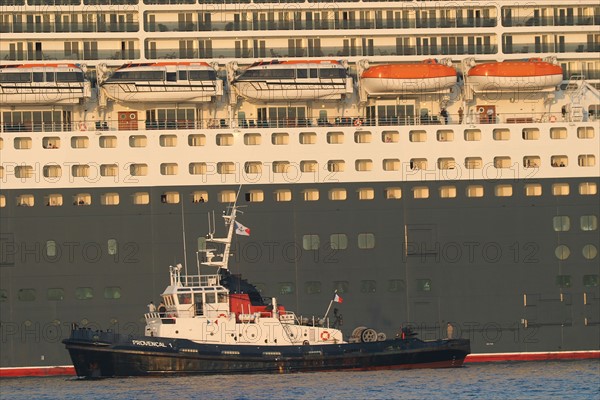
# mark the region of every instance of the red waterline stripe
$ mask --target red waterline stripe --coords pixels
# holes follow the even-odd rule
[[[0,368],[0,378],[10,377],[47,376],[58,376],[75,375],[75,370],[73,366],[55,366],[53,367],[29,367],[7,368]]]

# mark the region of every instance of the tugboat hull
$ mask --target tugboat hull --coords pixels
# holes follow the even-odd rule
[[[124,376],[141,376],[165,374],[282,373],[318,371],[431,368],[460,367],[470,350],[470,341],[463,339],[424,341],[415,338],[390,340],[366,343],[347,343],[335,345],[263,346],[199,344],[186,339],[176,339],[132,336],[77,328],[64,343],[70,354],[78,376],[93,378]]]

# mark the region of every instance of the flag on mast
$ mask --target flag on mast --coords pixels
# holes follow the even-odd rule
[[[333,301],[339,303],[343,303],[343,299],[337,294],[337,291],[334,295]]]
[[[250,229],[243,225],[235,221],[235,232],[237,235],[250,236]]]

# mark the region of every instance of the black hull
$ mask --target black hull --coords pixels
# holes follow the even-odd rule
[[[470,340],[462,339],[424,341],[414,338],[389,340],[378,342],[312,346],[254,346],[198,344],[188,340],[147,337],[136,337],[81,329],[73,331],[70,338],[63,341],[69,352],[78,376],[92,378],[124,376],[141,376],[171,374],[194,374],[203,375],[229,373],[234,374],[311,372],[322,371],[460,367],[470,351]]]

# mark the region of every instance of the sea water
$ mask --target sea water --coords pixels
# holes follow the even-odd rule
[[[0,380],[0,399],[71,399],[78,400],[101,399],[221,399],[349,399],[538,399],[580,399],[591,400],[600,399],[600,360],[578,360],[574,361],[516,362],[469,364],[462,368],[382,371],[372,372],[331,372],[260,375],[177,376],[126,378],[116,378],[97,380],[82,380],[70,377],[23,378],[8,378]]]

